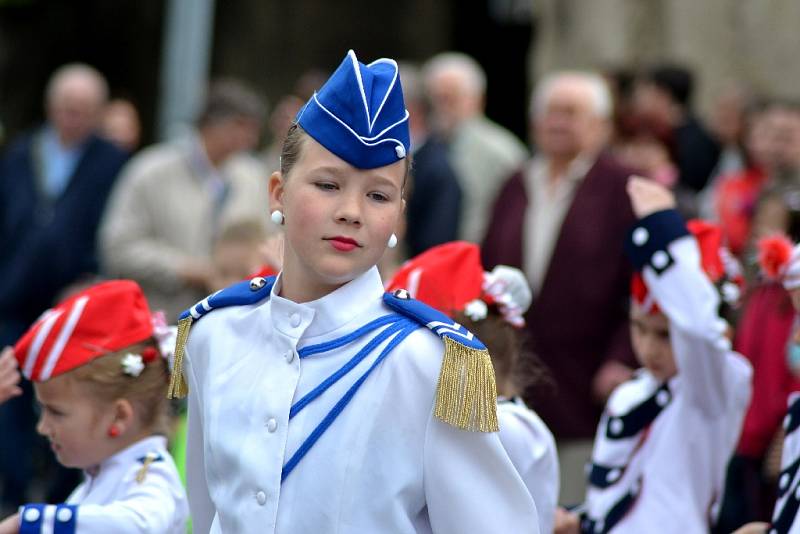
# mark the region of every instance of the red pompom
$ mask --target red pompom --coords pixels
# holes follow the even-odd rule
[[[775,235],[763,238],[758,242],[758,261],[762,272],[766,277],[776,280],[781,277],[791,257],[793,246],[792,242],[784,235],[780,234]]]
[[[141,355],[144,361],[144,362],[148,363],[153,361],[158,357],[158,352],[153,346],[148,346],[142,350]]]

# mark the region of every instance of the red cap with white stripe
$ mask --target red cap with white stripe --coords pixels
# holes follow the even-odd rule
[[[98,284],[76,294],[44,313],[14,346],[14,352],[23,375],[33,381],[44,381],[69,371],[105,354],[115,352],[148,339],[154,334],[150,311],[141,289],[135,282],[128,280],[115,280]]]

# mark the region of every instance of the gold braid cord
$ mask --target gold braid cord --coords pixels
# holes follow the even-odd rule
[[[494,371],[488,351],[469,348],[449,338],[444,337],[445,351],[437,387],[435,411],[435,416],[441,420],[462,430],[486,432],[495,432],[499,430],[497,415],[497,396]]]
[[[158,458],[157,454],[153,452],[148,452],[144,459],[142,467],[137,471],[135,479],[137,483],[141,484],[145,480],[148,470],[149,466]]]
[[[186,397],[188,390],[183,371],[183,361],[185,349],[192,321],[192,316],[190,315],[183,319],[179,320],[174,357],[173,366],[167,396],[171,399],[182,398]]]

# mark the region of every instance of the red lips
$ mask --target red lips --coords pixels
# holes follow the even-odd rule
[[[337,250],[345,252],[350,251],[360,246],[358,242],[354,239],[342,236],[338,236],[334,237],[325,239],[330,242],[333,247]]]

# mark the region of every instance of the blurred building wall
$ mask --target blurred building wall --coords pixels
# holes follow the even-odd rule
[[[797,25],[800,20],[800,2],[793,0],[747,1],[725,0],[534,0],[538,32],[534,37],[529,67],[534,78],[552,69],[627,65],[640,66],[663,60],[680,62],[694,68],[698,76],[695,103],[702,111],[707,111],[720,89],[731,80],[741,80],[750,83],[755,91],[771,95],[796,98],[800,97],[800,32]]]

